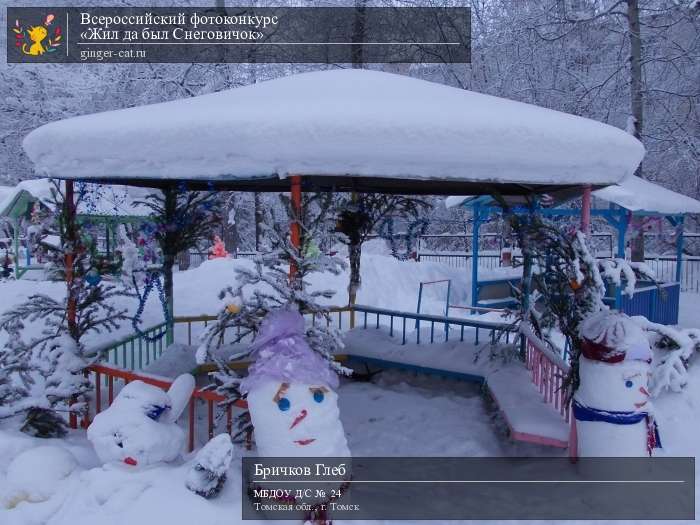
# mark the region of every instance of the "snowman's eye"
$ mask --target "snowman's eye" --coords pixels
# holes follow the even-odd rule
[[[313,390],[313,398],[315,402],[319,403],[323,402],[325,396],[324,395],[323,391],[319,390],[315,390],[314,392]]]
[[[634,385],[633,381],[629,380],[626,380],[625,382],[625,386],[628,388],[632,388]]]
[[[291,405],[290,401],[286,398],[282,397],[284,398],[280,398],[277,402],[278,407],[280,411],[288,411]]]

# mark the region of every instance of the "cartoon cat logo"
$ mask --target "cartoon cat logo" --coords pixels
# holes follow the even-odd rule
[[[62,34],[60,26],[56,25],[53,32],[53,36],[49,37],[49,29],[55,17],[52,13],[46,16],[42,25],[30,26],[24,30],[17,19],[13,29],[16,39],[15,44],[21,51],[24,55],[35,56],[40,56],[46,53],[54,53],[62,43]]]

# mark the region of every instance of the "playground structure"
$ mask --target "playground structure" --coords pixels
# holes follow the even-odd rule
[[[11,248],[13,259],[14,275],[17,280],[32,270],[42,270],[43,266],[31,251],[31,244],[26,233],[27,224],[31,223],[31,216],[35,206],[48,210],[53,207],[51,190],[53,186],[49,179],[34,179],[20,182],[16,187],[10,188],[0,197],[0,219],[4,219],[9,224],[12,231]],[[93,230],[104,232],[96,240],[98,244],[97,248],[107,259],[112,257],[118,241],[118,226],[126,224],[136,224],[145,220],[148,215],[148,209],[134,202],[130,195],[116,195],[125,191],[107,188],[94,203],[79,203],[75,219],[84,226],[90,225]],[[7,251],[11,246],[4,246]]]
[[[405,77],[366,70],[333,70],[294,76],[191,99],[69,119],[38,128],[25,139],[24,148],[39,170],[65,181],[69,212],[76,212],[72,203],[74,180],[166,189],[290,192],[295,215],[301,216],[302,191],[444,195],[463,194],[532,196],[545,193],[558,196],[589,195],[591,190],[615,183],[632,174],[643,157],[643,146],[630,135],[604,124],[542,108]],[[423,323],[430,326],[429,340],[435,343],[435,326],[444,325],[444,339],[449,342],[453,325],[458,328],[462,342],[469,328],[510,333],[507,323],[406,313],[351,304],[340,309],[350,316],[351,335],[369,336],[372,316],[377,330],[388,322],[388,338],[379,347],[388,348],[401,338],[404,358],[380,359],[355,350],[346,359],[486,382],[517,439],[562,447],[568,413],[562,402],[565,393],[561,382],[563,371],[544,345],[527,335],[528,361],[507,371],[508,377],[456,368],[432,355],[433,363],[420,362],[421,352],[410,352],[406,325]],[[145,344],[140,334],[116,347],[126,363],[130,351]],[[175,341],[176,316],[157,328],[169,334],[167,342]],[[111,374],[101,369],[108,382],[133,380],[135,375]],[[300,223],[290,222],[291,241],[300,247]],[[75,322],[75,311],[71,309],[71,279],[68,275],[68,323]],[[582,230],[589,230],[588,215],[583,213]],[[414,331],[417,345],[421,343],[421,328]],[[362,329],[352,321],[363,315]],[[528,408],[534,403],[540,409],[534,412]],[[259,122],[266,122],[261,134]],[[296,274],[292,264],[290,279]]]
[[[589,209],[590,216],[601,218],[617,231],[617,257],[624,260],[628,230],[634,217],[658,217],[666,219],[675,229],[676,264],[673,282],[663,283],[660,287],[648,282],[639,282],[633,298],[622,294],[623,284],[617,286],[607,283],[609,304],[630,315],[643,315],[653,322],[670,325],[677,324],[683,266],[683,246],[684,242],[683,227],[686,214],[700,213],[700,201],[672,191],[637,177],[629,177],[619,183],[593,192],[592,196],[600,205]],[[471,264],[472,281],[471,306],[489,306],[506,307],[512,304],[514,300],[507,291],[517,284],[510,278],[479,280],[479,264]],[[458,205],[470,209],[473,215],[472,230],[472,260],[478,260],[480,226],[492,217],[503,213],[502,207],[490,196],[452,197],[447,201],[450,206]],[[584,209],[567,206],[541,207],[536,201],[528,206],[513,206],[514,213],[537,213],[553,219],[584,216]],[[485,295],[489,292],[496,295]]]

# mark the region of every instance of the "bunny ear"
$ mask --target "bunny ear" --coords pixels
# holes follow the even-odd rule
[[[171,401],[171,409],[168,415],[168,421],[175,422],[179,417],[189,402],[195,387],[195,380],[193,376],[189,374],[183,374],[175,379],[167,393]]]

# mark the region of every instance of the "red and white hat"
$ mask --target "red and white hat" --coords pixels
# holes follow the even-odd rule
[[[648,338],[644,330],[630,317],[623,313],[611,310],[602,310],[584,320],[581,326],[580,333],[582,340],[581,348],[583,356],[591,360],[609,363],[617,363],[627,360],[640,360],[648,362],[652,362],[652,353]]]

